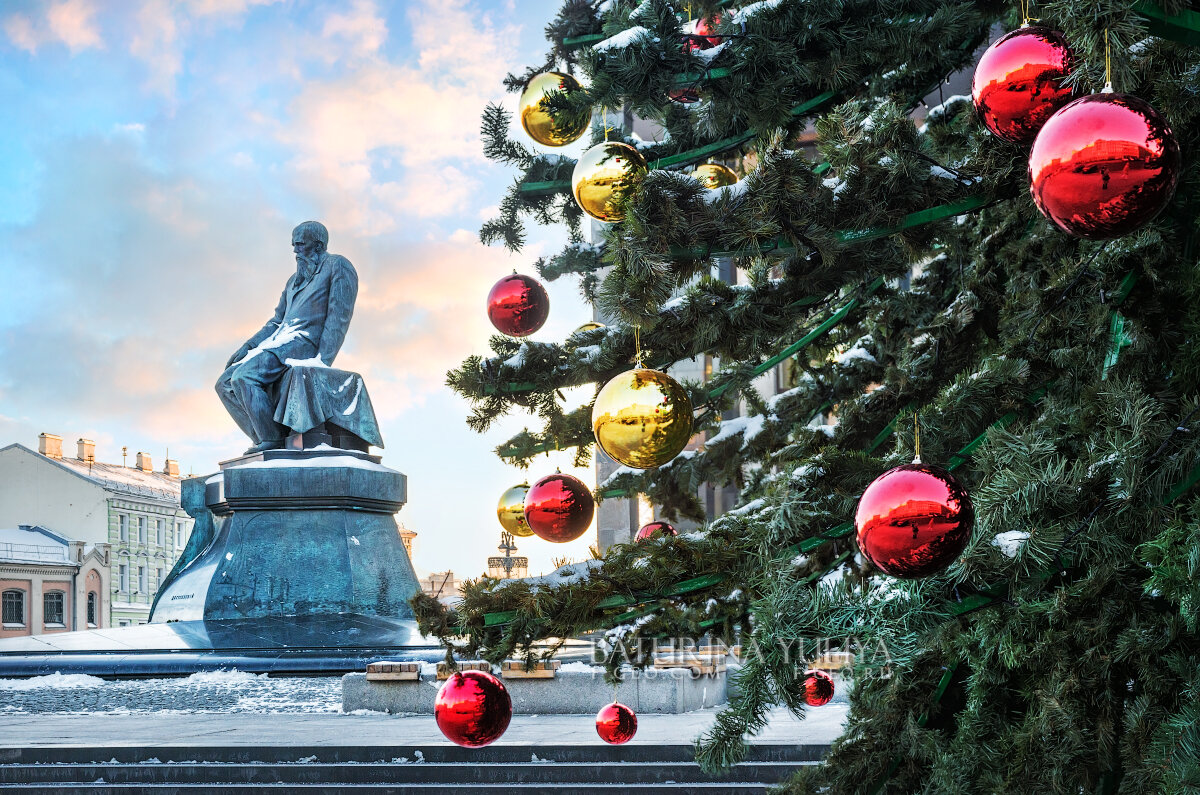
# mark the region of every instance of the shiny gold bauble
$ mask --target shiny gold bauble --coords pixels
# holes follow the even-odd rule
[[[691,176],[696,179],[708,189],[717,189],[738,183],[738,176],[733,170],[721,164],[715,163],[707,163],[698,166],[695,170],[691,172]]]
[[[618,142],[603,142],[589,149],[578,160],[572,174],[572,189],[575,200],[586,214],[600,221],[615,222],[622,220],[624,214],[619,205],[623,198],[647,171],[647,164],[643,156],[632,146]]]
[[[572,336],[581,333],[606,328],[605,324],[593,321],[592,322],[588,322],[581,325],[572,332]]]
[[[582,88],[575,78],[567,74],[556,72],[545,72],[535,76],[527,83],[519,101],[519,111],[521,123],[527,134],[535,141],[545,146],[560,147],[578,140],[587,129],[588,121],[585,117],[574,124],[557,122],[545,108],[544,97],[551,92],[570,92]]]
[[[501,497],[497,507],[497,513],[499,521],[503,528],[514,536],[523,537],[533,536],[533,532],[526,521],[524,510],[524,501],[529,488],[528,484],[523,483],[507,490]]]
[[[693,415],[689,398],[681,385],[665,373],[649,369],[635,369],[614,377],[599,391],[592,412],[592,425],[597,444],[612,458],[625,465],[639,469],[657,467],[673,459],[686,445],[692,434]]]

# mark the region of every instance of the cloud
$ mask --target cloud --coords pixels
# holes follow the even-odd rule
[[[129,47],[129,52],[148,66],[148,76],[145,86],[152,91],[168,96],[173,93],[176,79],[183,69],[183,53],[179,38],[179,25],[172,5],[166,0],[146,0],[135,15],[135,29]]]
[[[44,44],[61,43],[67,46],[73,54],[89,48],[103,48],[103,41],[93,19],[96,10],[91,0],[59,0],[46,6],[42,17],[37,19],[25,14],[13,14],[4,20],[4,31],[12,43],[20,49],[34,53]]]
[[[265,6],[280,2],[280,0],[186,0],[186,8],[192,14],[199,17],[208,16],[219,16],[234,17],[243,15],[255,6]]]
[[[289,117],[279,128],[279,139],[295,153],[291,162],[298,188],[313,198],[330,219],[359,234],[383,235],[404,227],[412,216],[424,218],[443,217],[460,210],[476,193],[477,181],[462,168],[464,164],[484,165],[478,131],[480,111],[498,91],[497,75],[512,66],[513,50],[503,44],[519,35],[516,26],[493,24],[487,16],[473,12],[462,0],[424,1],[408,11],[414,58],[395,64],[380,53],[352,63],[348,71],[329,79],[308,81],[289,106]],[[347,35],[366,27],[360,21],[374,14],[372,3],[359,2],[350,15],[335,14],[327,18],[323,31],[332,44],[344,46]],[[368,40],[368,47],[381,50],[383,41]],[[380,165],[392,164],[390,171]]]
[[[379,14],[375,3],[370,0],[356,0],[351,10],[346,13],[333,13],[326,18],[321,35],[326,38],[344,38],[349,42],[351,51],[360,54],[370,54],[380,50],[388,35],[387,23]]]

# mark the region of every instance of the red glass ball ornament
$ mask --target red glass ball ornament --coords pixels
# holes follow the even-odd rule
[[[815,707],[823,706],[831,700],[835,693],[835,684],[831,676],[823,671],[815,669],[811,669],[805,672],[803,686],[805,701],[807,705]]]
[[[646,540],[656,533],[671,536],[676,536],[679,534],[672,525],[664,521],[655,521],[642,526],[637,533],[635,540],[641,542]]]
[[[635,735],[637,728],[637,716],[631,708],[618,702],[614,702],[602,708],[596,715],[596,732],[607,744],[622,744],[628,742]]]
[[[570,475],[556,473],[539,479],[529,490],[525,499],[524,507],[527,523],[536,535],[545,540],[556,543],[568,542],[579,538],[590,526],[594,510],[594,500],[590,491],[582,481]]]
[[[1014,30],[993,43],[982,56],[976,68],[972,89],[973,102],[985,126],[998,137],[1016,143],[1031,143],[1047,120],[1073,97],[1071,89],[1063,85],[1062,80],[1070,74],[1076,62],[1075,55],[1061,33],[1046,27],[1029,25]]]
[[[861,495],[856,514],[857,542],[861,551],[874,565],[887,574],[901,578],[919,578],[943,569],[961,553],[969,539],[973,525],[974,513],[969,494],[951,474],[937,467],[914,463],[893,468],[875,479]]]
[[[685,51],[692,52],[699,50],[706,50],[721,43],[722,37],[715,32],[720,20],[720,15],[715,15],[710,18],[703,17],[695,21],[693,31],[685,39]]]
[[[487,311],[490,321],[501,333],[516,337],[523,337],[538,331],[546,320],[549,312],[549,298],[545,289],[537,280],[527,276],[514,273],[501,279],[492,287],[487,300]]]
[[[668,98],[673,101],[682,104],[691,104],[700,101],[700,95],[697,86],[693,84],[683,86],[669,89],[667,93]]]
[[[1173,197],[1181,168],[1179,142],[1164,118],[1145,101],[1129,94],[1099,93],[1078,99],[1063,107],[1048,120],[1036,138],[1030,154],[1029,169],[1032,196],[1039,210],[1056,226],[1067,233],[1086,239],[1109,239],[1127,235],[1155,217]]]
[[[512,715],[511,699],[503,683],[492,674],[482,671],[460,671],[451,675],[440,688],[435,701],[435,720],[442,733],[455,744],[466,747],[481,747],[492,743],[502,735],[509,725]]]

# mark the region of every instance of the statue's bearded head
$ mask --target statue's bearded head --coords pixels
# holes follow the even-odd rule
[[[321,253],[325,251],[328,243],[328,232],[324,225],[315,221],[307,221],[297,226],[293,231],[292,242],[298,265],[302,263],[315,264]]]

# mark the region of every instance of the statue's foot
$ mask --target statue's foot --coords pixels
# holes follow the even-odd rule
[[[284,439],[266,440],[255,445],[246,450],[244,454],[248,455],[275,449],[281,449],[284,445]]]

